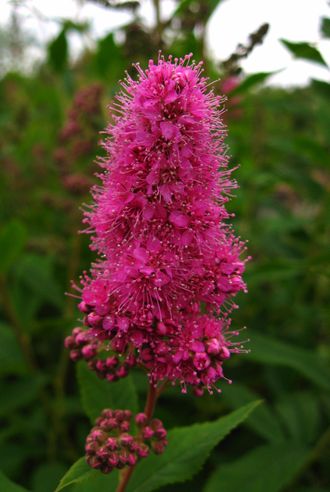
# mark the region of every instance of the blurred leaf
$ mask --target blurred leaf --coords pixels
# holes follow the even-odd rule
[[[135,413],[138,411],[138,407],[136,391],[132,380],[130,376],[123,378],[116,382],[112,383],[101,379],[92,371],[87,366],[85,362],[80,362],[77,368],[77,374],[83,407],[92,422],[99,416],[102,410],[107,408],[116,409],[128,409]]]
[[[74,463],[61,480],[55,491],[58,492],[70,486],[70,491],[79,492],[90,492],[91,490],[99,492],[112,492],[115,488],[118,482],[118,474],[117,470],[112,471],[109,475],[102,476],[99,470],[92,470],[86,462],[86,458],[82,457],[78,461]]]
[[[121,73],[123,68],[123,56],[120,47],[116,44],[113,33],[110,33],[98,41],[98,47],[95,56],[95,64],[97,72],[102,76],[111,75],[111,80],[117,80]]]
[[[271,76],[279,72],[277,71],[272,71],[270,72],[261,72],[246,76],[244,80],[234,89],[230,92],[229,97],[229,98],[235,95],[247,92],[248,91],[252,88],[262,83],[266,80]]]
[[[75,22],[70,19],[66,19],[62,24],[64,32],[65,31],[75,31],[79,33],[85,33],[89,30],[89,26],[90,27],[88,22]]]
[[[315,79],[312,79],[312,87],[314,87],[319,93],[328,98],[330,98],[330,84],[327,82]]]
[[[24,488],[19,485],[16,484],[11,481],[0,471],[0,490],[3,492],[27,492],[27,489]]]
[[[58,463],[46,463],[39,466],[34,474],[32,483],[33,485],[33,492],[54,492],[55,488],[66,469],[65,465]]]
[[[0,258],[0,273],[6,273],[14,263],[19,256],[23,250],[25,245],[26,239],[26,231],[24,227],[18,220],[13,220],[5,225],[2,229],[0,233],[0,249],[1,253]]]
[[[127,492],[150,492],[157,489],[163,485],[182,482],[191,478],[203,465],[212,449],[232,430],[247,418],[251,412],[255,409],[259,402],[253,402],[213,422],[209,422],[176,429],[169,432],[168,437],[169,444],[164,454],[159,456],[151,455],[139,464],[129,483]]]
[[[193,3],[193,0],[180,0],[172,16],[172,18],[174,18],[183,14],[188,7]]]
[[[268,445],[259,447],[248,453],[238,460],[227,464],[220,465],[213,475],[212,475],[203,492],[217,492],[221,491],[230,492],[236,492],[240,490],[248,492],[280,492],[291,480],[299,469],[304,463],[308,454],[307,450],[289,441],[284,443]]]
[[[11,374],[19,374],[23,373],[27,371],[27,367],[19,345],[12,329],[4,324],[0,323],[0,375]]]
[[[315,47],[310,44],[306,42],[291,42],[285,39],[281,39],[282,44],[297,58],[306,60],[314,62],[322,65],[328,67],[324,59],[320,53]]]
[[[5,380],[1,381],[0,386],[1,394],[5,394],[7,397],[0,400],[0,415],[5,416],[37,399],[40,388],[45,384],[46,378],[44,375],[39,375],[32,378],[30,376],[13,382],[13,381],[6,382]]]
[[[62,308],[64,301],[64,296],[55,277],[55,272],[53,258],[30,253],[23,256],[17,264],[15,272],[17,280],[24,285],[25,292],[27,288],[42,300],[46,301],[55,306]]]
[[[326,18],[324,17],[322,18],[321,31],[323,35],[324,36],[329,38],[330,36],[330,18]]]
[[[270,441],[282,441],[286,438],[277,417],[268,404],[264,403],[262,405],[258,406],[246,420],[244,423],[262,437]],[[224,403],[229,403],[231,408],[237,408],[252,400],[256,400],[261,398],[260,396],[246,387],[237,383],[233,383],[225,388],[221,397],[224,399]]]
[[[301,443],[307,444],[312,442],[317,437],[319,429],[321,416],[320,413],[319,401],[311,392],[300,392],[291,394],[280,400],[276,405],[277,411],[281,418],[291,440]]]
[[[312,351],[290,345],[277,340],[269,336],[265,336],[249,330],[250,343],[248,347],[252,350],[246,357],[251,360],[265,364],[276,365],[293,368],[299,372],[318,386],[327,390],[330,390],[330,370],[326,362]]]
[[[56,72],[62,72],[66,68],[68,61],[68,45],[66,33],[66,29],[63,28],[57,37],[49,44],[48,49],[48,58],[50,64]]]

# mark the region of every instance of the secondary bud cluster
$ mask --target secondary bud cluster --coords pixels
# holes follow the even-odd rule
[[[142,458],[147,457],[151,450],[157,454],[162,453],[167,445],[166,432],[161,421],[157,419],[148,420],[147,415],[143,413],[136,414],[135,421],[138,428],[138,434],[133,436],[130,432],[132,413],[128,410],[117,410],[105,409],[97,420],[86,440],[86,444],[85,448],[87,463],[93,468],[101,470],[104,473],[109,473],[115,468],[121,469],[126,466],[133,466]]]
[[[128,375],[129,369],[135,365],[136,361],[134,354],[127,351],[123,354],[115,354],[111,349],[111,345],[110,341],[99,336],[91,330],[87,330],[78,327],[73,330],[72,334],[65,339],[65,347],[70,350],[70,358],[74,361],[83,360],[87,361],[89,368],[96,372],[99,377],[103,379],[107,379],[109,382],[113,382]]]

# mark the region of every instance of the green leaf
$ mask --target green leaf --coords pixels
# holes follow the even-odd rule
[[[75,484],[85,480],[88,475],[92,473],[96,474],[96,471],[93,472],[86,462],[86,458],[82,457],[72,465],[65,475],[61,479],[59,484],[55,491],[57,492],[72,484]]]
[[[84,362],[78,363],[77,372],[83,408],[93,423],[104,408],[121,409],[129,409],[135,414],[138,410],[137,396],[133,382],[130,376],[123,378],[116,382],[112,383],[98,378],[96,374],[88,368]]]
[[[219,466],[208,482],[203,492],[217,492],[221,491],[230,492],[236,492],[240,490],[247,492],[278,492],[282,490],[284,486],[288,484],[305,461],[308,454],[307,450],[291,442],[285,442],[285,443],[262,446],[246,454],[237,461],[225,464]]]
[[[27,489],[24,488],[19,485],[16,484],[11,481],[0,471],[0,490],[4,492],[27,492]]]
[[[308,379],[317,385],[327,390],[330,390],[330,369],[323,359],[314,352],[279,341],[271,337],[262,335],[258,333],[249,330],[249,337],[251,341],[249,345],[251,351],[246,357],[251,360],[264,364],[277,365],[291,368],[296,370]]]
[[[230,92],[229,97],[246,92],[252,88],[262,83],[266,80],[271,76],[280,71],[272,71],[270,72],[261,72],[246,76],[246,78],[234,89]]]
[[[55,270],[52,258],[30,253],[23,256],[17,264],[15,271],[15,280],[19,282],[23,287],[40,299],[60,308],[63,304],[64,300],[64,296],[55,277]]]
[[[276,405],[277,412],[282,420],[284,425],[291,440],[300,443],[307,444],[313,442],[316,438],[318,434],[320,423],[320,410],[319,401],[312,393],[304,391],[306,392],[296,392],[281,399]]]
[[[24,227],[21,223],[14,219],[3,227],[0,233],[0,249],[1,253],[0,258],[0,273],[5,274],[15,262],[21,253],[24,248],[26,240],[26,231]]]
[[[107,76],[111,76],[111,80],[117,80],[120,76],[121,73],[124,68],[123,63],[123,56],[121,48],[116,44],[113,32],[108,34],[108,35],[98,41],[98,48],[95,55],[95,64],[98,74],[104,77]]]
[[[253,402],[213,422],[209,422],[181,428],[175,429],[169,432],[168,439],[169,443],[167,448],[162,456],[151,455],[139,464],[129,483],[127,492],[150,492],[164,485],[180,482],[190,479],[203,465],[212,449],[232,430],[247,418],[251,412],[255,409],[259,402]]]
[[[118,482],[118,473],[116,470],[111,472],[109,475],[103,476],[100,471],[91,469],[86,462],[85,457],[82,457],[71,467],[61,480],[55,491],[58,492],[70,486],[70,491],[79,492],[89,492],[93,491],[102,492],[113,492]]]
[[[8,326],[0,323],[0,375],[11,374],[19,374],[23,373],[27,371],[27,366],[16,338],[14,333],[12,329]]]
[[[324,36],[328,38],[330,37],[330,18],[324,18],[326,17],[322,18],[321,31],[323,35]]]
[[[284,441],[285,436],[277,417],[268,404],[264,403],[257,407],[246,420],[244,424],[253,430],[262,437],[272,442]],[[234,409],[245,404],[250,401],[259,399],[260,396],[246,387],[239,384],[235,383],[227,386],[223,391],[222,397],[225,404],[228,403],[230,407]]]
[[[56,72],[62,72],[66,68],[68,60],[68,45],[66,33],[66,29],[64,27],[57,37],[49,44],[48,49],[48,56],[50,64]]]
[[[5,394],[7,398],[1,398],[0,403],[0,417],[5,416],[10,414],[19,408],[29,404],[33,401],[36,401],[40,390],[47,380],[46,376],[43,374],[39,374],[31,378],[31,376],[26,376],[15,381],[9,382],[5,381],[1,381],[0,386],[0,390],[1,394]]]
[[[38,467],[33,477],[33,492],[53,492],[58,482],[67,468],[61,463],[44,463]]]
[[[282,44],[297,58],[306,60],[314,62],[322,65],[328,67],[324,59],[320,53],[315,47],[310,44],[306,42],[291,42],[285,39],[281,39]]]
[[[322,95],[328,98],[330,98],[330,84],[327,82],[315,79],[312,79],[311,83],[313,88],[314,88]]]

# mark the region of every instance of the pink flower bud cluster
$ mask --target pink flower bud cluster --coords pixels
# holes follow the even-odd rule
[[[157,454],[161,454],[164,450],[167,444],[166,437],[167,433],[159,419],[148,420],[146,414],[140,413],[136,415],[135,420],[139,433],[135,436],[130,434],[131,418],[131,412],[128,410],[115,410],[105,409],[97,420],[86,440],[85,450],[87,463],[93,468],[101,470],[104,473],[109,473],[115,468],[121,469],[126,466],[133,466],[142,458],[147,457],[151,450]]]
[[[91,330],[85,330],[78,327],[73,330],[72,334],[65,339],[65,347],[70,350],[70,358],[74,361],[83,360],[87,361],[89,368],[94,371],[101,378],[113,382],[128,375],[128,370],[136,364],[136,358],[132,353],[120,354],[108,353],[111,349],[109,345],[109,341],[103,336]]]
[[[102,343],[107,340],[111,350],[120,355],[133,354],[137,364],[145,368],[153,385],[165,379],[180,384],[183,390],[191,384],[199,395],[206,389],[213,391],[218,380],[223,378],[223,362],[233,353],[242,351],[242,347],[230,339],[238,332],[230,332],[230,312],[234,307],[233,296],[246,289],[242,276],[246,264],[240,257],[245,246],[234,234],[227,222],[231,216],[225,207],[235,182],[231,180],[224,140],[226,133],[219,107],[221,99],[208,90],[208,82],[202,75],[202,65],[190,63],[190,55],[178,60],[160,58],[157,65],[151,61],[145,72],[137,65],[138,77],[136,81],[128,76],[113,108],[114,124],[107,127],[108,138],[103,143],[108,155],[101,162],[104,171],[100,176],[104,185],[93,188],[94,204],[85,213],[86,232],[92,233],[92,248],[101,255],[89,274],[82,277],[81,301],[79,308],[85,315],[86,332]]]

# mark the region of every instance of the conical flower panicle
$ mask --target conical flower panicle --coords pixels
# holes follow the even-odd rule
[[[96,363],[103,350],[119,358],[127,374],[127,359],[145,367],[152,382],[166,379],[180,384],[185,392],[186,385],[193,385],[198,395],[206,388],[211,391],[218,379],[223,378],[222,363],[233,352],[241,351],[240,345],[233,343],[228,335],[230,322],[229,314],[234,305],[231,301],[238,291],[246,289],[242,277],[245,262],[239,258],[244,246],[234,235],[226,221],[230,216],[225,207],[231,189],[237,185],[231,180],[224,143],[225,130],[219,109],[220,99],[208,90],[207,79],[203,78],[201,64],[190,63],[190,55],[182,59],[159,58],[157,65],[150,61],[145,72],[137,65],[137,81],[128,76],[113,108],[114,124],[107,128],[108,137],[104,143],[108,157],[102,161],[102,185],[93,189],[94,205],[84,214],[88,232],[92,234],[92,248],[100,254],[100,259],[93,265],[90,276],[82,278],[82,301],[80,305],[94,350],[84,349],[89,358],[84,356],[82,346],[76,358],[83,357]]]

